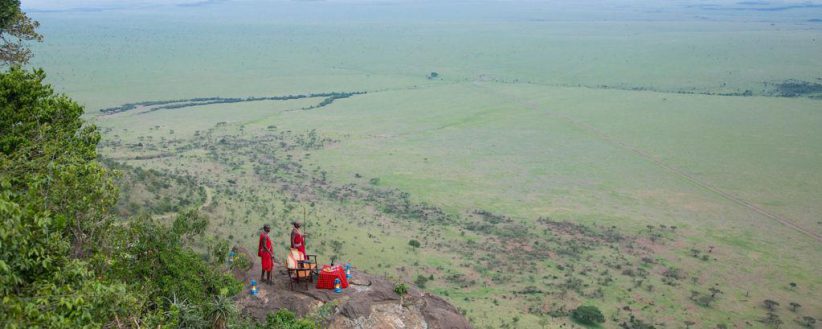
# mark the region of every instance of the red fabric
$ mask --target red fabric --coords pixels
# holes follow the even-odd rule
[[[273,255],[268,251],[272,249],[271,239],[264,231],[260,236],[258,247],[258,254],[261,258],[261,262],[263,271],[269,272],[273,270],[273,261],[272,259]]]
[[[303,255],[306,255],[305,250],[305,245],[303,235],[295,230],[296,231],[292,231],[291,238],[291,248],[295,248],[299,250]]]
[[[319,275],[318,280],[316,286],[317,289],[334,289],[334,283],[335,279],[339,278],[341,282],[341,288],[346,289],[348,285],[344,270],[341,266],[337,266],[323,265],[322,270],[319,271]]]

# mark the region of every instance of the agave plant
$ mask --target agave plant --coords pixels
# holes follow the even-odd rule
[[[212,328],[217,329],[226,329],[228,320],[238,313],[233,300],[222,291],[219,295],[214,297],[214,301],[210,304],[209,317],[212,324]]]
[[[166,314],[167,318],[171,319],[176,322],[176,328],[201,328],[207,326],[199,309],[184,299],[180,299],[175,295],[169,300],[170,304],[170,307]]]

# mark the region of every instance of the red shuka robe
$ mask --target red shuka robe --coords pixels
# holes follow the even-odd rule
[[[274,256],[267,250],[272,250],[272,244],[270,239],[268,235],[263,231],[260,236],[258,248],[258,254],[261,258],[262,269],[267,272],[273,271],[273,262],[272,257]]]
[[[291,248],[293,248],[298,249],[304,256],[305,254],[305,247],[303,235],[298,232],[299,231],[293,230],[291,236]]]

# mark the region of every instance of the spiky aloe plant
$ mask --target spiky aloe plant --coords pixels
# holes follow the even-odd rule
[[[222,291],[219,295],[214,297],[214,301],[210,304],[209,317],[212,323],[212,328],[219,329],[226,329],[228,320],[236,314],[237,312],[234,302],[228,295]]]

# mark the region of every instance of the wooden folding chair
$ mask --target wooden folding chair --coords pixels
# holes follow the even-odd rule
[[[293,290],[294,283],[298,284],[304,282],[307,290],[309,283],[313,283],[313,277],[317,274],[316,267],[316,263],[314,263],[307,261],[305,256],[299,250],[292,248],[287,256],[286,263],[287,271],[290,281],[290,289]]]

